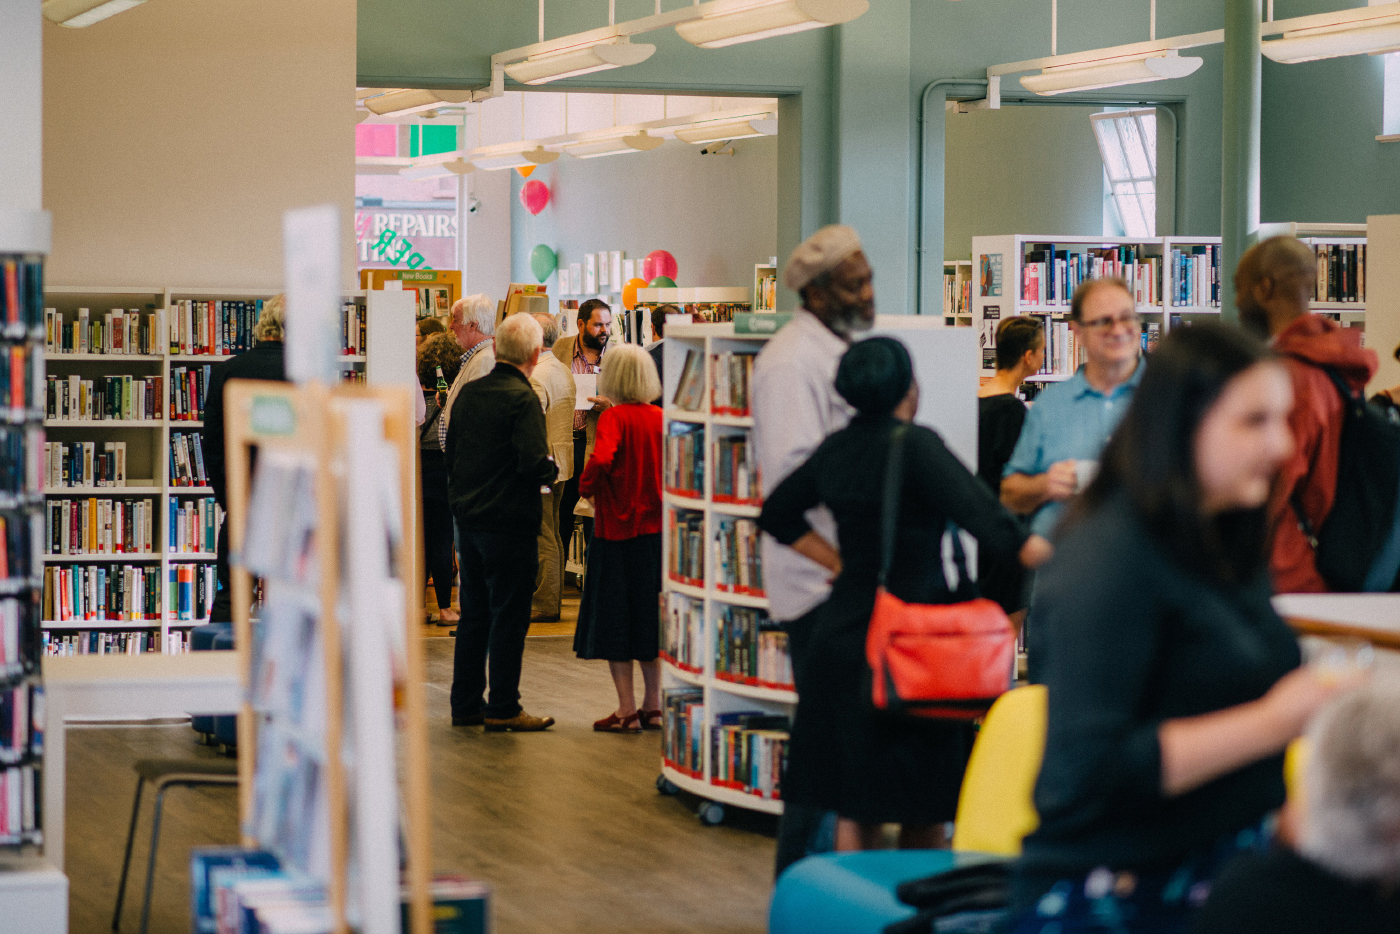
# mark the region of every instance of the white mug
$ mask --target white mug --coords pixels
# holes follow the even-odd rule
[[[1083,492],[1096,476],[1100,463],[1096,460],[1075,460],[1076,482],[1076,492]]]

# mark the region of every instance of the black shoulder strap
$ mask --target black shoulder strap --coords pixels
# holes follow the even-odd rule
[[[899,507],[901,500],[903,469],[903,445],[909,424],[901,422],[891,431],[889,453],[882,497],[881,548],[881,563],[877,584],[883,587],[892,563]]]
[[[1323,371],[1329,378],[1341,396],[1345,410],[1360,404],[1364,404],[1364,393],[1359,396],[1353,394],[1349,385],[1334,367],[1314,362],[1296,354],[1287,354],[1292,358],[1307,365]],[[1290,502],[1299,526],[1310,546],[1315,552],[1318,547],[1317,530],[1307,516],[1302,504],[1300,490],[1313,477],[1311,468],[1301,484],[1295,485],[1290,497]]]

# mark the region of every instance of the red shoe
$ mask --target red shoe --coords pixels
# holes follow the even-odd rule
[[[619,717],[615,712],[607,717],[594,723],[593,730],[600,732],[627,733],[638,733],[642,731],[642,726],[640,722],[640,712],[636,712],[626,717]]]
[[[646,730],[652,730],[654,731],[663,729],[663,712],[659,709],[646,710],[642,708],[639,713],[642,728]]]

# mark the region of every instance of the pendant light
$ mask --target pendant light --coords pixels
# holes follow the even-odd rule
[[[712,49],[849,22],[864,14],[869,8],[869,0],[713,0],[703,5],[705,12],[698,18],[677,24],[675,30],[680,37],[693,45]]]
[[[1345,56],[1382,54],[1400,50],[1400,2],[1298,18],[1286,22],[1293,27],[1282,33],[1283,38],[1261,41],[1261,51],[1264,56],[1278,63],[1291,64]]]

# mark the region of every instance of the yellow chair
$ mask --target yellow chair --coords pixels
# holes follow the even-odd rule
[[[1047,691],[1043,685],[1030,685],[1013,689],[998,699],[988,712],[973,748],[959,798],[951,849],[1009,856],[1020,855],[1022,839],[1039,826],[1032,796],[1044,753],[1047,728]]]
[[[1286,748],[1284,762],[1284,777],[1288,799],[1301,805],[1304,791],[1304,774],[1310,751],[1310,747],[1306,738],[1301,737],[1290,742]]]

